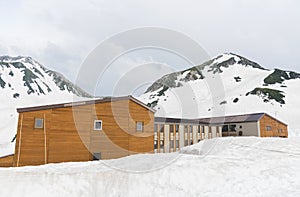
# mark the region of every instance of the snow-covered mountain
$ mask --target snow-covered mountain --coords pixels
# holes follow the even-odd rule
[[[300,74],[294,72],[277,69],[271,70],[267,69],[256,63],[238,55],[228,53],[217,56],[201,65],[182,71],[173,73],[166,75],[159,79],[150,86],[144,94],[139,97],[140,100],[157,109],[156,116],[162,116],[192,118],[216,116],[258,112],[266,112],[289,124],[290,135],[300,135],[300,121],[297,120],[300,115],[300,103],[298,98],[300,97]]]
[[[48,69],[32,58],[30,57],[18,57],[0,56],[0,112],[1,110],[0,117],[1,118],[0,125],[0,149],[5,149],[4,143],[11,141],[16,133],[16,130],[18,115],[15,108],[38,105],[71,101],[73,98],[78,99],[87,97],[91,97],[91,96],[75,85],[59,73]]]

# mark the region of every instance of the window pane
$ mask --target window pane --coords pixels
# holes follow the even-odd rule
[[[102,130],[102,120],[95,120],[94,123],[94,130]]]
[[[156,139],[154,142],[154,149],[157,149],[158,147],[158,141]]]
[[[229,131],[234,131],[232,132],[236,131],[236,125],[229,125]]]
[[[179,131],[179,125],[175,125],[176,133],[180,132]]]
[[[164,125],[159,125],[159,128],[160,132],[164,132]]]
[[[93,153],[93,160],[100,160],[101,158],[101,153]]]
[[[228,132],[229,130],[228,129],[228,125],[223,125],[222,128],[222,132]]]
[[[174,132],[174,125],[172,123],[170,126],[169,124],[170,130],[170,132]]]
[[[136,131],[143,131],[143,122],[137,122],[136,125]]]
[[[43,128],[43,119],[39,118],[36,118],[35,121],[35,128]]]

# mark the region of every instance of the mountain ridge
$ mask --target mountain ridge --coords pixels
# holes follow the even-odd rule
[[[300,74],[294,71],[287,71],[279,68],[273,69],[268,69],[255,62],[234,53],[224,53],[213,58],[197,66],[165,75],[156,81],[138,98],[149,106],[155,108],[158,116],[164,116],[182,118],[191,118],[206,117],[258,112],[264,111],[289,123],[293,131],[300,134],[300,125],[295,117],[299,112],[300,105],[297,101],[297,91],[300,87]],[[215,87],[207,83],[212,83],[219,78],[224,87]],[[219,93],[214,96],[211,91]],[[209,89],[212,87],[216,89]]]

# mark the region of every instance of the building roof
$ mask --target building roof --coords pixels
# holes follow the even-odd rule
[[[159,117],[155,117],[155,122],[158,123],[171,123],[180,124],[178,123],[187,124],[208,124],[206,123],[198,121],[200,120],[194,119],[187,119],[173,118]]]
[[[287,125],[286,123],[282,122],[275,118],[271,116],[266,113],[253,113],[251,114],[232,115],[228,116],[212,117],[208,118],[192,119],[169,118],[159,117],[155,117],[155,122],[162,123],[171,123],[196,124],[202,124],[206,125],[211,124],[225,124],[238,123],[253,122],[257,122],[265,115],[266,115],[285,125]]]
[[[252,114],[245,114],[239,115],[223,116],[219,117],[203,118],[199,119],[199,121],[204,122],[208,124],[227,124],[232,123],[249,122],[256,122],[260,120],[265,114],[266,113],[254,113]]]
[[[17,109],[17,112],[21,113],[22,112],[34,111],[52,109],[59,108],[63,108],[77,106],[81,106],[95,104],[99,103],[112,102],[124,100],[130,100],[138,104],[152,112],[155,113],[155,110],[151,108],[142,102],[132,96],[128,95],[130,96],[116,97],[106,97],[99,99],[90,100],[74,102],[64,103],[47,105],[37,106],[34,107],[20,108]]]

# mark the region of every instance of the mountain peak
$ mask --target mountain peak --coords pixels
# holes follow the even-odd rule
[[[25,95],[45,95],[53,91],[58,93],[59,91],[64,92],[75,95],[81,97],[92,97],[68,80],[61,74],[55,71],[50,70],[46,68],[36,60],[31,57],[27,56],[18,56],[14,57],[8,56],[0,56],[0,90],[3,89],[13,95],[13,98],[17,98],[21,97]]]
[[[216,67],[218,69],[214,72],[222,72],[221,67],[228,67],[236,64],[246,66],[246,67],[248,66],[259,69],[266,70],[267,70],[257,63],[246,58],[242,56],[232,53],[225,53],[216,57],[211,60],[212,61],[211,65],[212,67]]]

